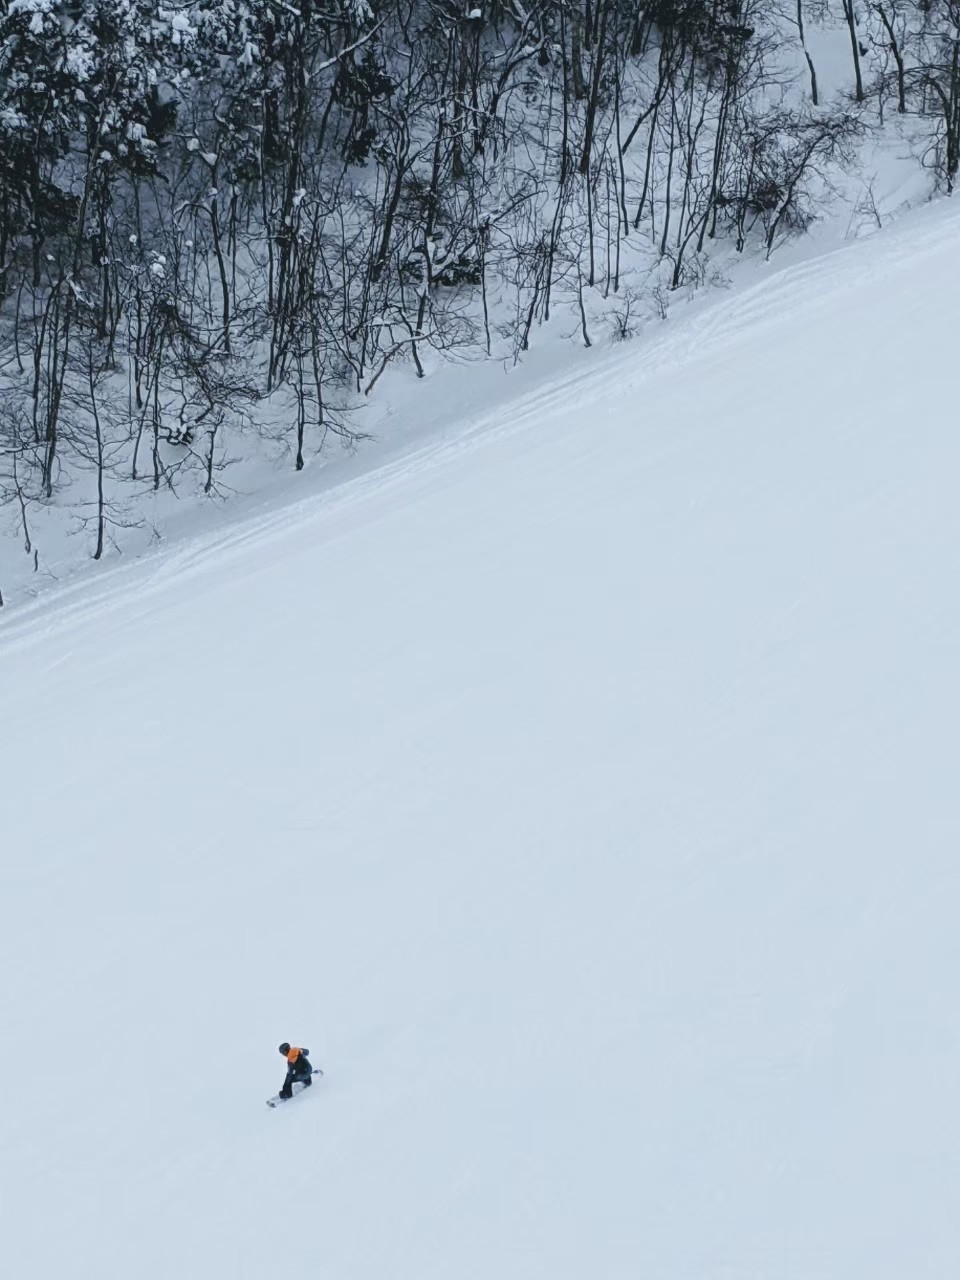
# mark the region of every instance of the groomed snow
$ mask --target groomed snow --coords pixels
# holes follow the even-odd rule
[[[333,1280],[939,1280],[960,1274],[959,994],[960,638],[956,311],[960,288],[960,218],[944,204],[852,248],[791,269],[674,327],[658,349],[632,344],[575,364],[554,386],[311,504],[191,545],[14,616],[0,635],[2,825],[0,1083],[0,1255],[5,1275],[39,1280],[318,1276]],[[262,1105],[282,1080],[279,1041],[305,1044],[328,1074],[318,1089],[275,1112]]]

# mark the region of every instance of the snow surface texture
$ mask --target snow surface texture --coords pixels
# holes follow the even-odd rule
[[[0,961],[7,991],[0,1026],[0,1251],[6,1276],[118,1278],[324,1276],[331,1280],[637,1280],[939,1280],[960,1274],[958,814],[960,445],[955,418],[960,221],[954,205],[927,209],[890,232],[784,273],[675,326],[660,348],[623,347],[512,408],[328,496],[108,576],[79,600],[68,592],[14,616],[0,637],[0,764],[4,801]],[[263,1103],[282,1081],[279,1041],[305,1042],[327,1074],[310,1095],[274,1112]]]

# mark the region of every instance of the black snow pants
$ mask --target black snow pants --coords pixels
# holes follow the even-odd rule
[[[292,1088],[294,1083],[300,1082],[306,1087],[310,1087],[312,1083],[312,1065],[302,1052],[297,1061],[288,1071],[279,1095],[282,1099],[288,1099],[292,1097]]]

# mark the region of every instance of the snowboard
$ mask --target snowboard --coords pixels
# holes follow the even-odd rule
[[[292,1099],[284,1099],[278,1094],[266,1100],[266,1105],[272,1108]],[[306,1086],[301,1082],[298,1081],[293,1083],[292,1090],[293,1098],[304,1092]],[[321,1078],[324,1072],[318,1068],[313,1068],[311,1075]]]

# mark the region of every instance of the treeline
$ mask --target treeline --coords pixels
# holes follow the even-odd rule
[[[220,489],[224,461],[243,452],[245,433],[278,441],[299,470],[331,434],[349,438],[358,432],[351,411],[395,359],[409,360],[420,374],[426,349],[521,353],[558,304],[570,307],[588,344],[591,294],[617,299],[624,333],[636,292],[624,287],[625,261],[639,244],[660,263],[649,288],[676,288],[702,278],[710,241],[776,243],[812,218],[811,194],[867,124],[886,111],[918,114],[930,123],[923,160],[952,186],[960,159],[960,0],[834,0],[492,0],[476,5],[429,0],[0,0],[0,502],[10,506],[26,552],[32,552],[31,512],[73,486],[76,514],[99,558],[115,529],[137,519],[136,496],[146,488]],[[824,106],[805,39],[808,25],[826,20],[850,28],[850,99]]]

